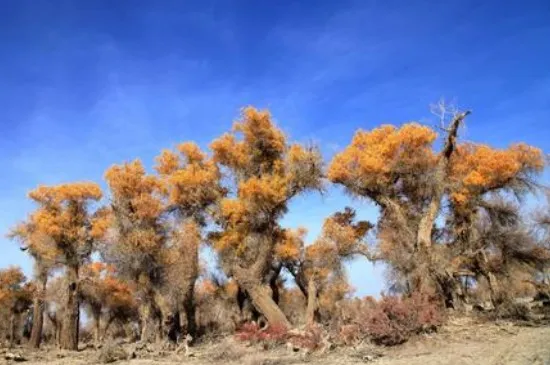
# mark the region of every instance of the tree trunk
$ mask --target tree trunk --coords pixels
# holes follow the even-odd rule
[[[308,287],[307,291],[308,295],[307,298],[306,321],[306,325],[310,326],[314,324],[316,320],[318,309],[317,287],[313,278],[310,278],[308,282]]]
[[[186,330],[187,334],[191,336],[195,339],[197,334],[196,315],[196,309],[194,301],[194,291],[192,288],[186,295],[183,304],[186,317]]]
[[[62,349],[71,350],[78,350],[79,315],[78,281],[78,266],[74,266],[72,267],[67,267],[67,298],[62,329],[60,345]]]
[[[177,343],[179,338],[181,337],[182,330],[181,329],[181,322],[180,313],[177,309],[169,316],[168,331],[167,336],[169,341],[174,342],[172,343]]]
[[[47,276],[41,279],[41,291],[35,297],[33,301],[33,317],[31,335],[30,339],[29,344],[32,348],[39,348],[42,340],[44,317],[45,304],[44,297],[46,292],[47,280]]]
[[[447,131],[447,135],[445,141],[441,154],[435,169],[434,184],[434,188],[428,208],[421,218],[418,229],[416,249],[426,249],[432,246],[432,236],[434,224],[440,209],[441,201],[444,194],[444,189],[447,178],[447,172],[450,159],[455,149],[458,129],[463,121],[470,113],[468,110],[455,116],[451,122]]]
[[[36,297],[33,301],[33,319],[32,326],[31,335],[29,343],[30,347],[35,348],[39,348],[41,343],[43,327],[43,323],[44,319],[43,317],[44,305],[44,300],[40,297]]]
[[[94,326],[94,341],[97,348],[100,345],[101,341],[101,311],[93,310],[92,312],[93,316]]]
[[[111,325],[114,320],[114,317],[112,316],[110,316],[105,324],[103,331],[103,334],[101,338],[101,342],[105,341],[105,338],[106,340],[108,334],[108,330],[109,330]]]
[[[279,325],[290,329],[290,324],[284,313],[273,299],[273,294],[269,286],[269,281],[266,285],[263,282],[269,270],[272,259],[272,251],[274,243],[272,238],[273,230],[271,230],[271,234],[267,235],[263,233],[256,237],[259,245],[259,249],[254,263],[245,269],[238,265],[233,268],[233,276],[240,287],[245,290],[251,300],[254,307],[262,314],[263,314],[270,325]]]
[[[149,342],[151,335],[150,322],[151,314],[151,310],[150,305],[149,303],[145,303],[140,306],[139,311],[141,326],[140,341],[143,342]]]
[[[12,311],[10,314],[9,321],[9,347],[11,348],[15,345],[16,327],[16,316],[15,312]]]
[[[162,342],[164,338],[163,317],[162,313],[157,313],[156,319],[157,321],[157,327],[155,337],[157,343],[158,343]]]
[[[139,307],[139,313],[141,325],[141,330],[140,341],[145,342],[158,341],[162,339],[163,322],[162,324],[163,317],[160,309],[155,302],[155,296],[153,291],[150,291],[147,296],[148,300]]]
[[[488,282],[490,291],[491,299],[493,306],[496,306],[498,303],[498,283],[496,278],[492,272],[486,271],[485,276]]]
[[[274,301],[272,297],[271,291],[268,286],[260,284],[255,284],[246,289],[251,299],[253,304],[266,318],[270,325],[279,325],[290,329],[290,324],[285,315]]]
[[[63,325],[61,319],[57,325],[56,324],[55,331],[55,342],[58,348],[62,347],[61,346],[61,336]]]

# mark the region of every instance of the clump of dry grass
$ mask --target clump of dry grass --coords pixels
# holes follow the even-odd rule
[[[230,339],[225,339],[219,344],[213,347],[209,352],[209,358],[215,362],[224,361],[236,361],[242,359],[246,354],[246,350],[241,346],[237,343]]]

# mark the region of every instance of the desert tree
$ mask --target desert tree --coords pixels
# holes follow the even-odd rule
[[[289,201],[293,198],[308,191],[322,189],[322,160],[318,150],[297,144],[289,144],[283,132],[275,126],[269,112],[249,107],[242,110],[241,119],[235,123],[232,132],[224,135],[211,143],[214,161],[218,163],[226,177],[228,196],[220,201],[217,222],[221,229],[211,235],[211,240],[220,257],[223,269],[228,276],[234,278],[240,287],[251,300],[256,309],[264,315],[269,323],[290,326],[287,318],[273,299],[268,277],[272,268],[275,246],[282,237],[283,231],[279,224],[279,220],[287,210]]]
[[[483,145],[461,144],[457,142],[459,127],[469,113],[454,111],[449,115],[441,113],[444,134],[441,151],[436,151],[434,145],[438,134],[431,128],[414,123],[405,124],[399,128],[387,125],[368,131],[358,131],[349,146],[335,156],[329,167],[328,174],[330,180],[345,187],[346,191],[353,196],[368,198],[380,208],[380,216],[377,226],[378,252],[405,280],[408,291],[425,291],[435,293],[450,306],[456,305],[460,296],[459,286],[451,263],[454,258],[447,245],[441,230],[436,227],[436,218],[441,217],[447,200],[451,206],[458,204],[469,205],[490,191],[510,189],[517,192],[524,181],[522,177],[533,171],[540,171],[540,150],[521,144],[513,147],[508,151],[499,151]]]
[[[55,268],[55,258],[51,255],[54,244],[52,238],[39,229],[31,220],[17,224],[9,233],[7,237],[17,240],[21,246],[21,250],[26,252],[33,258],[34,264],[34,283],[36,290],[33,300],[32,329],[29,345],[34,348],[39,348],[42,340],[43,327],[44,323],[45,298],[48,279],[51,273]]]
[[[45,319],[47,319],[44,324],[44,335],[47,339],[48,333],[53,340],[53,341],[57,347],[61,347],[61,336],[63,324],[64,312],[64,308],[66,301],[67,294],[65,289],[67,280],[64,276],[58,275],[49,279],[47,284],[45,296]]]
[[[135,312],[135,306],[133,298],[133,293],[129,285],[117,277],[115,268],[111,265],[96,261],[85,266],[83,269],[80,294],[83,302],[89,313],[93,321],[94,335],[94,340],[97,346],[103,341],[112,323],[117,320],[122,322],[127,321],[133,317],[132,313]],[[105,317],[105,322],[104,329],[101,328],[101,319]]]
[[[156,176],[147,174],[142,164],[138,159],[132,162],[112,166],[106,171],[105,175],[110,191],[110,214],[105,215],[104,242],[101,250],[105,261],[115,267],[120,277],[128,282],[134,287],[139,307],[141,330],[141,341],[149,341],[154,333],[158,340],[162,334],[162,314],[159,306],[162,287],[164,283],[164,251],[168,236],[167,226],[162,216],[165,208],[162,198],[162,185]],[[154,322],[157,326],[156,331],[151,327]]]
[[[29,193],[29,197],[39,206],[28,218],[27,225],[32,236],[36,235],[36,239],[29,237],[28,241],[31,254],[44,258],[44,260],[63,267],[66,280],[66,303],[64,303],[64,320],[60,343],[62,348],[76,350],[78,346],[79,316],[79,299],[78,295],[79,283],[79,269],[89,258],[92,252],[94,239],[92,232],[94,223],[94,214],[91,210],[90,204],[99,200],[102,196],[101,190],[97,184],[88,182],[78,182],[49,186],[40,186]]]
[[[164,150],[157,158],[156,169],[159,175],[159,179],[164,189],[165,214],[172,224],[165,258],[167,280],[170,284],[166,291],[172,309],[172,333],[179,333],[179,313],[181,308],[185,313],[187,334],[196,337],[196,327],[194,295],[195,283],[199,275],[199,247],[202,240],[202,234],[201,229],[207,225],[208,212],[219,200],[224,195],[224,191],[220,185],[221,176],[217,165],[191,141],[177,145],[177,151]]]
[[[197,301],[197,322],[203,331],[223,333],[233,333],[240,324],[242,318],[237,300],[238,286],[234,280],[227,280],[216,275],[210,275],[210,277],[205,276],[197,283],[195,296]]]
[[[279,242],[275,249],[277,258],[282,261],[284,266],[293,276],[298,287],[307,299],[306,322],[312,324],[319,319],[320,300],[324,303],[335,303],[338,298],[342,299],[349,291],[343,263],[360,255],[374,261],[375,256],[367,244],[366,239],[367,234],[373,225],[366,221],[355,221],[356,212],[347,206],[342,212],[337,212],[325,220],[320,236],[310,245],[306,246],[304,240],[305,230],[284,230],[284,239]]]
[[[17,335],[20,319],[20,315],[25,311],[30,308],[32,302],[32,298],[34,290],[32,284],[26,282],[26,278],[22,271],[19,267],[11,267],[0,270],[0,306],[7,309],[9,313],[9,343],[11,348],[17,340]]]
[[[431,251],[438,245],[433,245],[432,239],[434,224],[438,214],[443,196],[449,160],[456,147],[456,138],[459,126],[467,114],[462,113],[455,116],[451,123],[441,153],[436,153],[432,148],[438,134],[429,128],[415,123],[404,124],[400,129],[388,124],[370,131],[358,130],[349,146],[335,156],[328,169],[328,176],[330,180],[345,187],[347,192],[354,196],[366,198],[376,203],[380,210],[380,216],[377,228],[380,256],[406,277],[408,282],[416,289],[422,286],[427,273],[418,269],[430,261]],[[435,272],[428,266],[429,273],[440,280],[440,272]]]
[[[449,205],[447,224],[451,239],[449,247],[453,261],[460,271],[466,270],[487,280],[493,302],[497,299],[497,295],[502,294],[499,290],[498,277],[508,277],[521,266],[524,271],[531,271],[546,264],[550,258],[550,252],[540,245],[521,213],[519,204],[527,193],[539,190],[535,179],[544,167],[542,152],[538,149],[521,143],[513,145],[506,149],[498,149],[479,144],[466,143],[458,146],[456,153],[452,157],[450,166]]]
[[[543,208],[536,212],[535,213],[535,233],[539,240],[542,246],[550,249],[550,189],[546,187],[546,203]],[[544,267],[541,273],[542,278],[541,279],[542,283],[547,286],[547,290],[549,291],[549,299],[550,297],[550,274],[549,267]]]

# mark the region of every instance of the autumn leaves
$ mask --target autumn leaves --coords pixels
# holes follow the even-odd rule
[[[475,230],[477,215],[489,193],[522,192],[530,187],[533,177],[544,168],[542,151],[520,143],[502,151],[484,145],[456,143],[456,132],[463,118],[449,121],[456,128],[443,134],[444,154],[436,149],[437,132],[413,122],[399,127],[385,125],[370,131],[358,131],[349,146],[335,156],[326,169],[319,150],[315,147],[289,143],[286,136],[273,122],[269,112],[249,107],[244,109],[232,130],[211,142],[209,154],[191,142],[180,143],[175,150],[163,150],[156,159],[155,173],[148,173],[139,160],[110,167],[105,174],[108,202],[101,207],[102,192],[96,183],[77,183],[38,188],[29,194],[38,207],[13,233],[43,267],[63,267],[70,282],[65,310],[70,313],[62,330],[71,332],[61,346],[74,349],[78,331],[78,292],[100,297],[110,290],[120,298],[111,305],[129,302],[129,292],[137,303],[142,341],[163,337],[168,325],[172,332],[183,331],[176,322],[166,323],[185,311],[185,331],[193,334],[195,329],[195,285],[200,273],[198,255],[200,244],[207,243],[216,251],[219,265],[241,296],[247,300],[271,323],[287,326],[291,324],[279,306],[274,282],[286,270],[308,301],[308,321],[318,320],[320,303],[326,298],[341,295],[349,290],[342,261],[359,255],[371,260],[384,260],[410,291],[422,291],[446,300],[456,300],[455,290],[460,280],[453,262],[469,262],[467,269],[486,276],[490,267],[481,259],[456,260],[468,253],[456,249],[456,241],[469,237],[464,250],[474,247],[490,256],[492,248],[480,246],[475,234],[464,235],[464,230]],[[325,219],[321,235],[307,246],[304,229],[292,230],[280,226],[280,218],[286,213],[293,198],[307,192],[323,190],[328,182],[340,185],[352,195],[370,200],[380,207],[381,213],[376,224],[355,220],[355,210],[348,208]],[[87,266],[93,251],[99,252],[106,266]],[[459,225],[458,217],[466,214],[473,220],[469,226]],[[372,248],[365,244],[367,233],[377,241]],[[443,227],[436,227],[437,217],[443,218]]]

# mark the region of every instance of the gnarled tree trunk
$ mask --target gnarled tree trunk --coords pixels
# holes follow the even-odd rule
[[[61,348],[69,350],[78,350],[79,330],[79,309],[78,286],[78,266],[69,266],[67,269],[67,298],[63,321],[60,344]]]
[[[196,309],[194,299],[194,290],[192,286],[191,288],[186,294],[183,302],[183,306],[186,318],[186,333],[194,338],[196,338],[197,333],[196,316]]]
[[[46,290],[47,280],[47,276],[42,278],[41,279],[41,287],[40,291],[33,300],[33,317],[31,335],[29,343],[30,347],[35,348],[39,348],[42,340],[44,317],[45,303],[44,298]]]
[[[273,245],[272,234],[260,234],[257,241],[259,247],[255,262],[246,269],[238,266],[233,269],[233,275],[239,287],[243,289],[251,300],[255,308],[262,314],[263,314],[270,325],[279,325],[290,329],[290,323],[282,311],[273,298],[273,293],[270,287],[269,282],[265,283],[266,275],[270,267]]]
[[[9,347],[11,348],[15,345],[16,341],[16,337],[17,317],[15,311],[11,311],[9,319]]]
[[[152,316],[151,313],[152,309],[150,303],[142,303],[139,308],[139,315],[141,327],[140,340],[142,342],[149,342],[151,338],[152,333],[151,324],[151,320]]]
[[[269,285],[258,283],[247,283],[244,288],[250,297],[254,306],[265,316],[270,325],[278,325],[290,328],[290,324],[285,315],[273,299]],[[238,278],[236,282],[239,282]]]
[[[92,308],[92,313],[94,325],[94,342],[96,346],[96,347],[100,345],[101,341],[101,309],[99,308]]]
[[[318,300],[317,296],[318,296],[317,286],[313,278],[310,278],[308,282],[307,297],[306,320],[306,325],[312,325],[315,323],[318,311]]]

